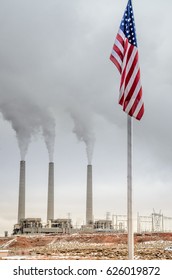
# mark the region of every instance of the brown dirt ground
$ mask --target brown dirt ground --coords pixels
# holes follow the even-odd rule
[[[32,259],[93,259],[114,260],[121,259],[127,259],[128,254],[127,245],[127,234],[105,233],[82,233],[84,232],[67,235],[37,235],[19,236],[15,236],[0,238],[0,250],[9,250],[8,258],[15,258]],[[164,249],[169,246],[172,246],[172,233],[154,233],[152,234],[135,234],[134,238],[135,248],[135,259],[144,259],[148,260],[155,259],[172,259],[172,251],[165,251]]]

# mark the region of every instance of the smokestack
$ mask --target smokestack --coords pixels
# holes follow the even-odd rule
[[[25,161],[23,160],[21,161],[20,162],[20,170],[19,187],[19,193],[18,210],[18,224],[20,221],[20,219],[24,219],[25,217]]]
[[[93,205],[92,200],[92,165],[87,165],[87,187],[86,204],[86,225],[89,226],[87,225],[92,225],[93,223],[93,214],[92,203]]]
[[[49,167],[48,184],[48,197],[47,214],[47,223],[49,219],[54,219],[54,164],[53,162],[49,162]]]

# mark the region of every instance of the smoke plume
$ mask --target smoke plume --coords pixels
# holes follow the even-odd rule
[[[43,124],[42,122],[42,127],[44,139],[46,144],[49,155],[49,161],[52,162],[53,162],[54,151],[55,139],[55,121],[53,117],[52,117],[47,111],[45,115],[45,112],[42,118]]]
[[[0,101],[0,110],[5,120],[9,121],[11,124],[13,129],[15,130],[21,157],[21,160],[25,160],[26,152],[27,154],[28,147],[34,135],[39,133],[42,131],[49,155],[49,158],[52,162],[53,158],[54,145],[55,133],[55,124],[54,119],[50,116],[49,112],[35,104],[28,99],[20,96],[19,98],[6,98]]]
[[[88,164],[91,164],[92,162],[93,152],[95,140],[95,137],[93,132],[92,121],[91,117],[85,112],[82,109],[82,113],[79,109],[75,110],[77,109],[70,111],[71,116],[74,122],[74,126],[73,131],[76,135],[78,140],[84,142],[86,146],[86,150],[88,162]]]

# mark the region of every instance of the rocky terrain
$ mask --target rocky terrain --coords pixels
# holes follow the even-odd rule
[[[0,259],[55,259],[62,260],[69,259],[78,260],[83,259],[88,260],[126,260],[128,255],[127,248],[127,234],[105,233],[78,233],[67,235],[25,235],[5,237],[0,237],[0,252],[7,252],[7,256],[4,256],[0,253]],[[135,259],[143,259],[147,260],[156,259],[172,259],[172,251],[166,249],[167,247],[172,246],[172,233],[156,233],[152,234],[135,234],[134,240],[135,246]]]

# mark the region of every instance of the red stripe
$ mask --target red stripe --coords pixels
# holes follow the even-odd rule
[[[129,60],[132,54],[133,48],[133,46],[130,46],[127,54],[127,59],[125,67],[121,77],[121,82],[120,89],[124,83],[124,93],[125,91],[125,90],[128,84],[131,74],[132,73],[128,73],[126,77],[126,70],[128,63]],[[121,104],[122,100],[121,100],[120,104],[123,105]],[[124,103],[124,98],[123,101]],[[128,76],[128,80],[127,78]]]
[[[124,68],[123,69],[121,76],[121,80],[120,87],[121,88],[123,84],[125,79],[126,71],[127,63],[126,63]],[[124,58],[127,52],[128,46],[128,40],[125,41],[124,54]]]
[[[122,70],[121,67],[119,63],[116,59],[117,58],[113,58],[115,57],[111,54],[110,56],[110,60],[115,64],[120,73],[121,73]]]
[[[142,117],[144,113],[144,104],[143,104],[139,112],[136,117],[137,120],[140,120]]]
[[[118,49],[117,45],[114,45],[113,49],[117,54],[120,58],[121,60],[122,62],[123,60],[123,54],[119,48]]]
[[[129,82],[132,75],[137,64],[138,60],[138,52],[137,52],[131,66],[129,71],[126,77],[125,83],[125,87],[127,87],[128,83]],[[131,58],[131,55],[130,56]]]
[[[122,107],[123,106],[124,100],[124,93],[121,97],[120,101],[119,99],[119,103]]]
[[[124,39],[120,36],[119,32],[116,37],[116,39],[120,42],[124,49]]]
[[[134,113],[136,109],[138,104],[142,97],[142,86],[139,91],[137,96],[136,97],[133,105],[129,112],[129,114],[131,117]]]
[[[127,60],[125,66],[123,69],[122,76],[121,74],[121,78],[120,89],[123,84],[126,77],[126,70],[128,59]],[[130,53],[128,49],[128,41],[127,39],[125,43],[124,54],[124,58],[127,54],[128,57],[127,49],[129,53],[129,58],[131,54]]]
[[[134,92],[139,80],[140,80],[140,69],[139,69],[137,74],[131,87],[129,92],[128,93],[128,94],[125,99],[124,104],[124,110],[125,110]]]
[[[121,76],[120,88],[120,90],[126,78],[126,71],[127,63],[126,63],[124,68],[123,69]],[[125,41],[124,54],[124,58],[126,54],[127,54],[128,48],[128,39],[126,39]],[[122,105],[123,105],[124,99],[124,93],[123,91],[120,101],[119,99],[119,104]],[[125,84],[124,86],[124,92],[125,90]],[[129,51],[129,55],[130,57],[130,53]]]
[[[126,64],[128,64],[128,62],[133,52],[134,46],[133,45],[129,45],[129,46],[128,48],[128,43],[127,46],[128,52],[126,49],[127,53],[126,52],[127,57]]]

